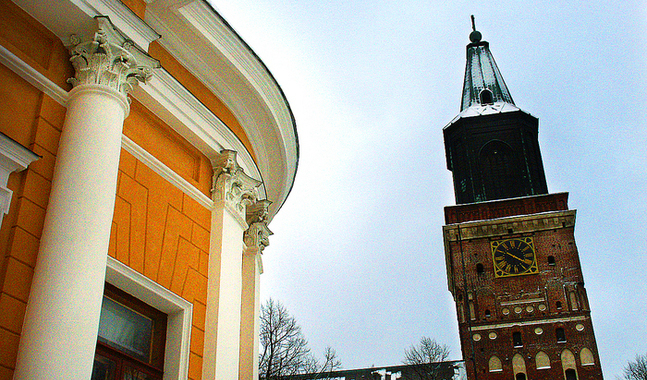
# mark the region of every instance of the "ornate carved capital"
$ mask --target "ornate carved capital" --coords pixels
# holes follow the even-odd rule
[[[272,233],[267,226],[267,221],[269,206],[271,202],[267,200],[261,200],[252,205],[248,206],[247,211],[247,222],[249,227],[245,232],[243,237],[245,245],[249,248],[254,249],[261,254],[265,247],[269,246],[269,237]]]
[[[107,17],[96,17],[98,29],[90,41],[81,41],[75,34],[70,38],[72,45],[69,49],[71,56],[70,60],[75,68],[75,77],[68,79],[69,83],[76,87],[82,84],[97,84],[109,86],[125,96],[140,82],[146,82],[152,75],[152,70],[161,67],[159,61],[151,57],[145,52],[136,47],[132,41],[126,38],[117,31]]]
[[[212,191],[212,198],[215,203],[222,202],[233,211],[237,213],[244,220],[246,216],[246,207],[256,202],[258,198],[258,187],[263,183],[245,174],[243,169],[238,164],[236,158],[236,152],[229,150],[223,150],[214,165],[214,171]]]

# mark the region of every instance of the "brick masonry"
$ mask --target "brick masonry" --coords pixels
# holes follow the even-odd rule
[[[578,379],[601,379],[602,375],[578,253],[574,237],[575,211],[567,209],[567,193],[553,194],[447,207],[446,212],[447,225],[443,227],[449,289],[455,301],[462,349],[470,379],[512,379],[518,372],[524,372],[528,379],[563,379],[567,368],[576,369]],[[535,248],[538,273],[518,276],[496,278],[491,243],[495,240],[532,237]],[[514,344],[513,333],[519,333],[521,344]],[[563,330],[564,339],[558,339],[558,328]],[[545,364],[547,355],[549,366]]]

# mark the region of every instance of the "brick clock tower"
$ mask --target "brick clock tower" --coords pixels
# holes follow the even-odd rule
[[[568,210],[568,193],[548,194],[538,141],[538,119],[516,107],[491,54],[488,42],[481,40],[481,33],[475,30],[470,35],[471,43],[467,45],[467,58],[461,112],[443,129],[448,169],[452,172],[457,205],[445,207],[446,224],[443,228],[448,284],[456,305],[462,351],[469,380],[491,380],[559,379],[572,380],[603,379],[579,257],[574,238],[575,210]]]

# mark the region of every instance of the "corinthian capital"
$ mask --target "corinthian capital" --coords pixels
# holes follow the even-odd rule
[[[75,69],[75,77],[67,79],[74,87],[84,84],[97,84],[109,86],[126,96],[140,82],[146,82],[152,75],[152,70],[160,67],[160,63],[146,53],[135,46],[133,42],[122,35],[116,30],[107,17],[97,17],[98,29],[91,40],[82,41],[76,36],[71,36],[70,59]]]
[[[258,188],[262,182],[248,176],[238,164],[236,158],[236,152],[229,150],[223,150],[214,164],[214,171],[212,193],[212,198],[216,203],[221,202],[234,211],[244,220],[246,216],[246,207],[256,202],[258,198]]]
[[[261,200],[252,205],[248,206],[247,211],[247,222],[249,227],[244,234],[244,242],[248,249],[252,249],[259,253],[262,253],[263,249],[269,245],[269,237],[272,233],[267,226],[267,220],[269,208],[271,202],[267,200]]]

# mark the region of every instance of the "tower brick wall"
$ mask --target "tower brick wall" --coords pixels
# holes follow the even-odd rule
[[[455,300],[462,349],[470,378],[487,379],[499,379],[502,373],[515,374],[519,367],[513,359],[524,365],[527,378],[564,378],[565,369],[561,356],[573,357],[578,379],[598,379],[602,377],[579,257],[574,237],[575,211],[566,209],[567,194],[554,194],[545,196],[513,199],[470,205],[448,207],[446,211],[447,220],[468,219],[467,215],[484,215],[500,213],[507,209],[509,215],[496,218],[469,220],[446,225],[444,231],[449,288]],[[491,243],[505,239],[531,237],[534,245],[537,271],[531,274],[497,278]],[[553,205],[553,210],[515,215],[509,210],[523,210],[534,211],[535,205]],[[491,365],[494,356],[501,362],[500,368]],[[541,360],[542,352],[548,359],[548,365]]]

